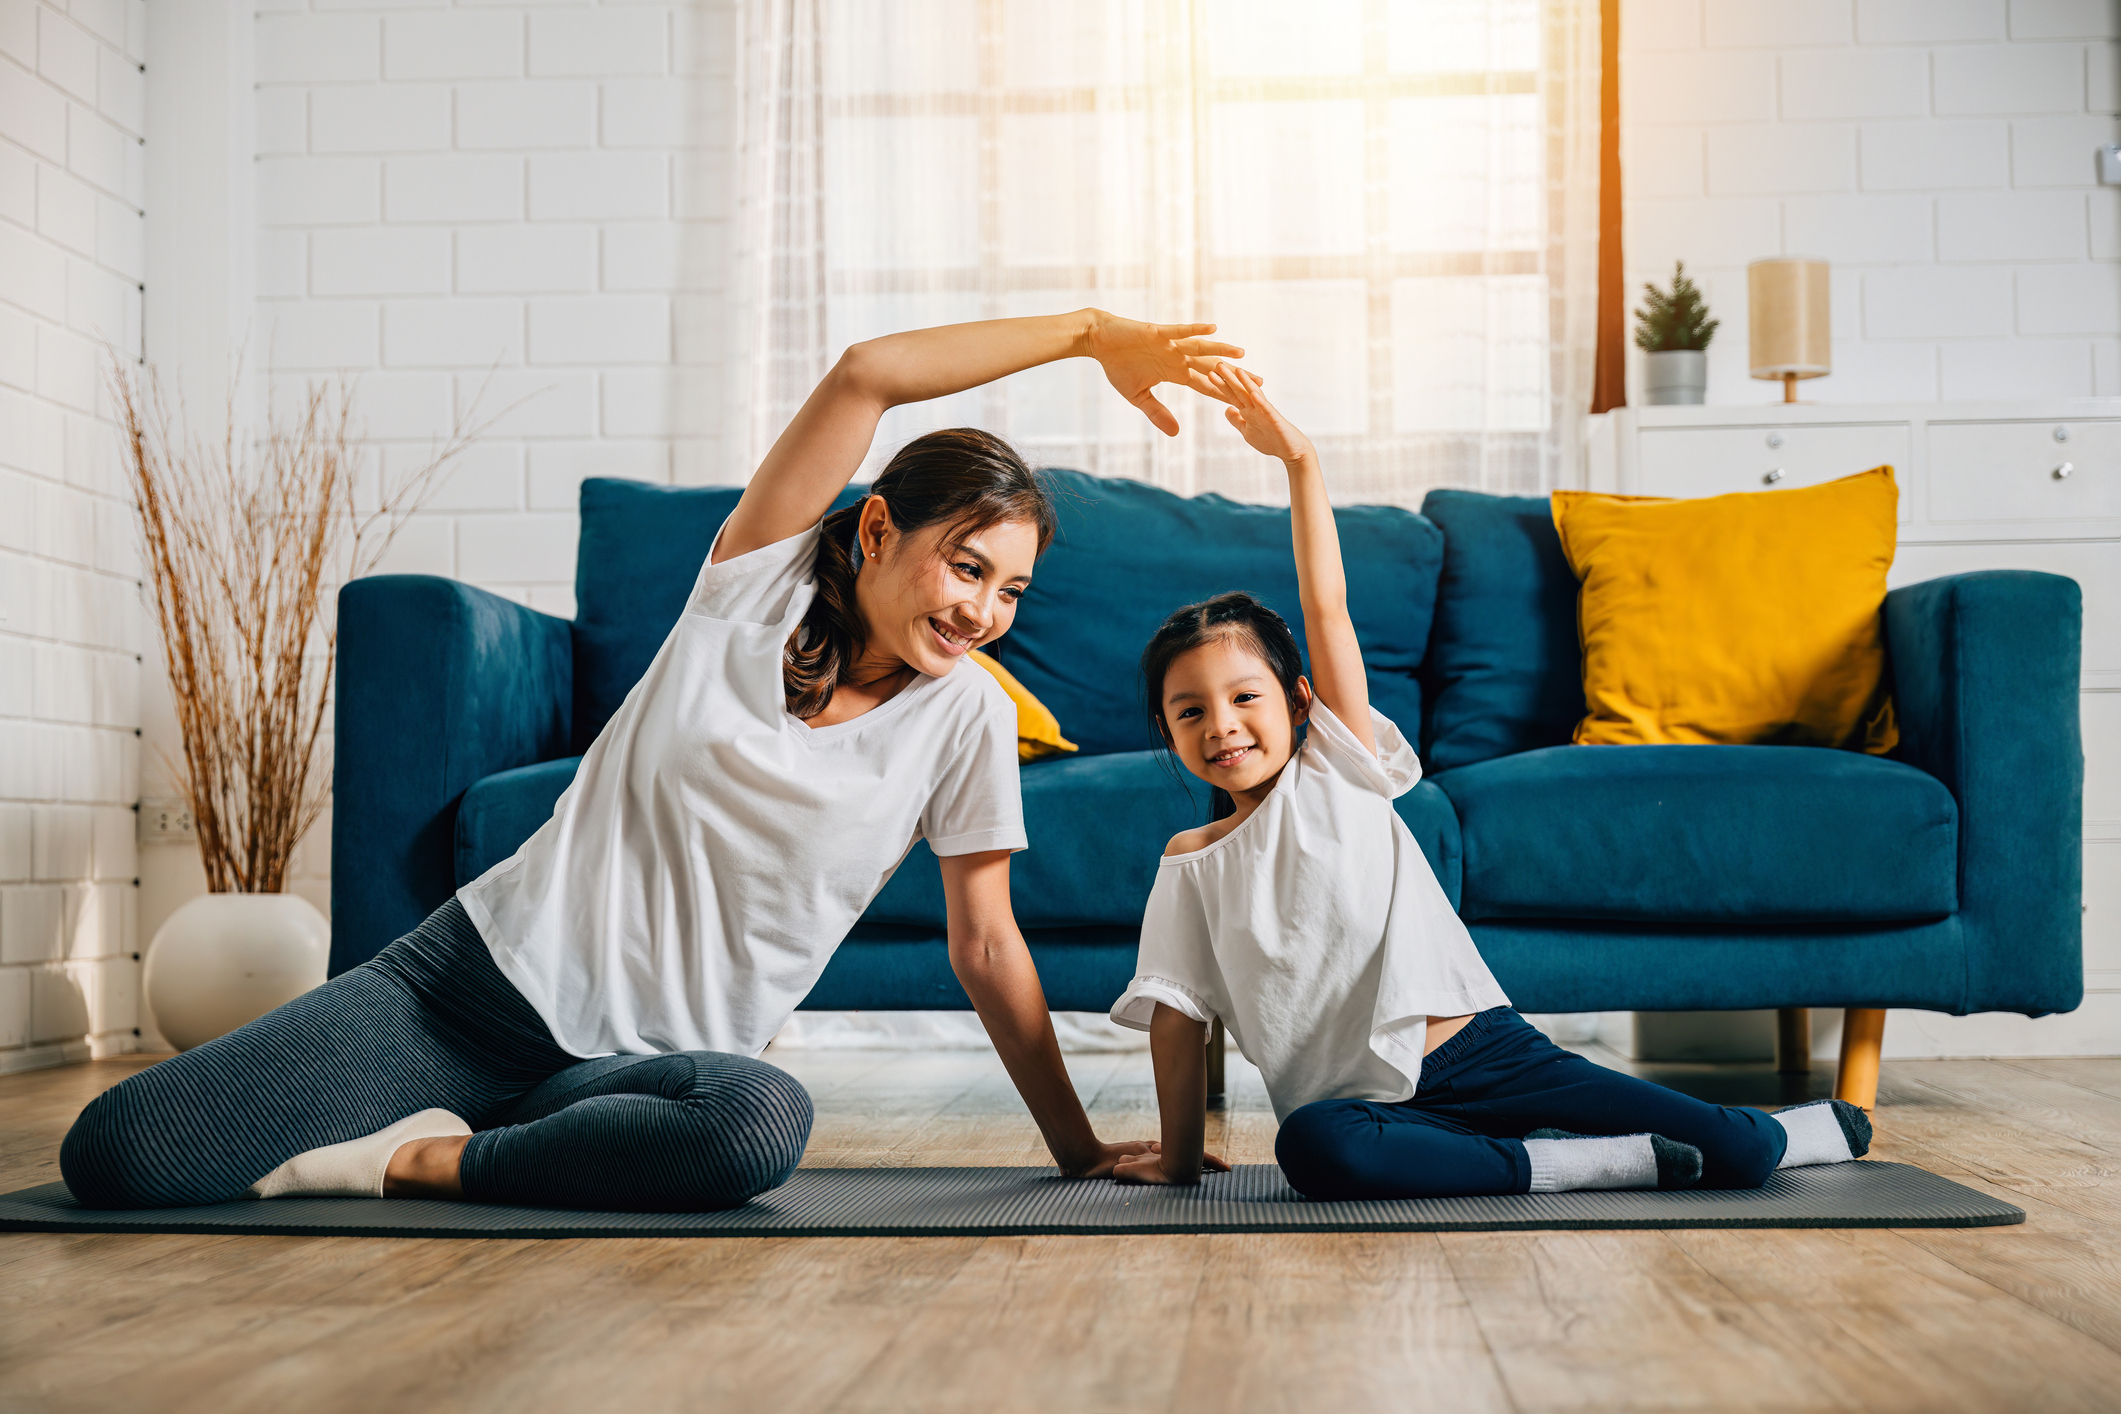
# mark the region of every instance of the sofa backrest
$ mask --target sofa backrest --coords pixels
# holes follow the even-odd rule
[[[1576,611],[1578,583],[1564,556],[1546,497],[1503,497],[1458,490],[1436,490],[1426,496],[1422,513],[1443,532],[1444,554],[1432,637],[1423,673],[1431,707],[1420,750],[1431,772],[1567,742],[1585,712]]]
[[[590,478],[581,483],[574,636],[573,751],[584,752],[646,670],[679,617],[715,535],[742,495],[741,487],[678,488],[613,478]],[[867,489],[855,484],[833,503],[835,509],[855,502]]]
[[[1303,641],[1286,508],[1239,504],[1215,495],[1186,498],[1140,483],[1048,470],[1059,510],[1060,534],[1041,563],[1012,631],[994,646],[994,655],[1057,715],[1063,732],[1090,755],[1155,746],[1139,705],[1138,658],[1151,633],[1173,609],[1227,589],[1249,589],[1284,616]],[[642,675],[677,619],[717,529],[742,493],[734,487],[676,488],[597,477],[583,482],[576,592],[574,750],[585,750]],[[1436,526],[1417,514],[1396,507],[1360,506],[1337,509],[1353,614],[1368,666],[1372,698],[1378,709],[1410,730],[1421,717],[1422,691],[1417,675],[1427,645],[1444,545]],[[834,505],[852,504],[866,489],[853,485]]]

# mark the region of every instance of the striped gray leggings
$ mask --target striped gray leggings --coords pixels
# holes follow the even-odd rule
[[[461,1183],[470,1201],[588,1210],[685,1211],[734,1207],[788,1179],[804,1150],[813,1116],[809,1096],[791,1076],[759,1060],[709,1051],[582,1060],[561,1050],[536,1012],[499,970],[460,904],[453,898],[374,959],[217,1040],[155,1065],[107,1091],[84,1110],[61,1146],[61,1173],[78,1202],[103,1209],[184,1206],[228,1201],[296,1153],[369,1134],[424,1108],[447,1108],[476,1129],[462,1154]]]

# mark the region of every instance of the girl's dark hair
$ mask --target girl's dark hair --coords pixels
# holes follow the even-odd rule
[[[1172,662],[1185,653],[1224,638],[1239,638],[1267,664],[1292,707],[1298,696],[1298,683],[1304,672],[1301,654],[1286,620],[1254,596],[1244,591],[1229,591],[1174,611],[1155,632],[1141,656],[1143,703],[1152,727],[1169,751],[1173,743],[1163,710],[1163,685]],[[1225,791],[1211,787],[1211,819],[1220,819],[1234,813],[1234,803]]]
[[[943,525],[946,539],[966,536],[1003,522],[1024,521],[1035,526],[1039,554],[1048,547],[1058,526],[1050,496],[1040,479],[1003,439],[976,428],[957,428],[931,432],[904,445],[872,482],[869,493],[885,499],[893,528],[903,535],[934,525]],[[867,633],[856,599],[856,530],[862,502],[825,517],[815,567],[816,596],[784,652],[783,687],[794,716],[807,720],[826,709],[840,681],[863,650]]]

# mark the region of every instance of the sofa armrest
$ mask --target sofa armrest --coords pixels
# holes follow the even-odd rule
[[[1896,755],[1943,781],[1959,807],[1959,898],[1966,951],[1964,1011],[2007,1010],[2036,1015],[2073,1009],[2082,1001],[2082,757],[2080,720],[2081,590],[2073,579],[2031,571],[1987,571],[1940,578],[1895,590],[1886,597],[1885,622],[1901,742]]]
[[[464,790],[489,774],[568,754],[572,706],[572,645],[569,623],[453,580],[421,575],[386,575],[354,580],[339,591],[332,840],[332,976],[359,965],[415,926],[452,894],[455,815]]]

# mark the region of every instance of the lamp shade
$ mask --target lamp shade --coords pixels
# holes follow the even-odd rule
[[[1759,379],[1805,379],[1827,375],[1831,370],[1831,331],[1828,261],[1810,258],[1788,257],[1755,261],[1748,266],[1751,377]]]

